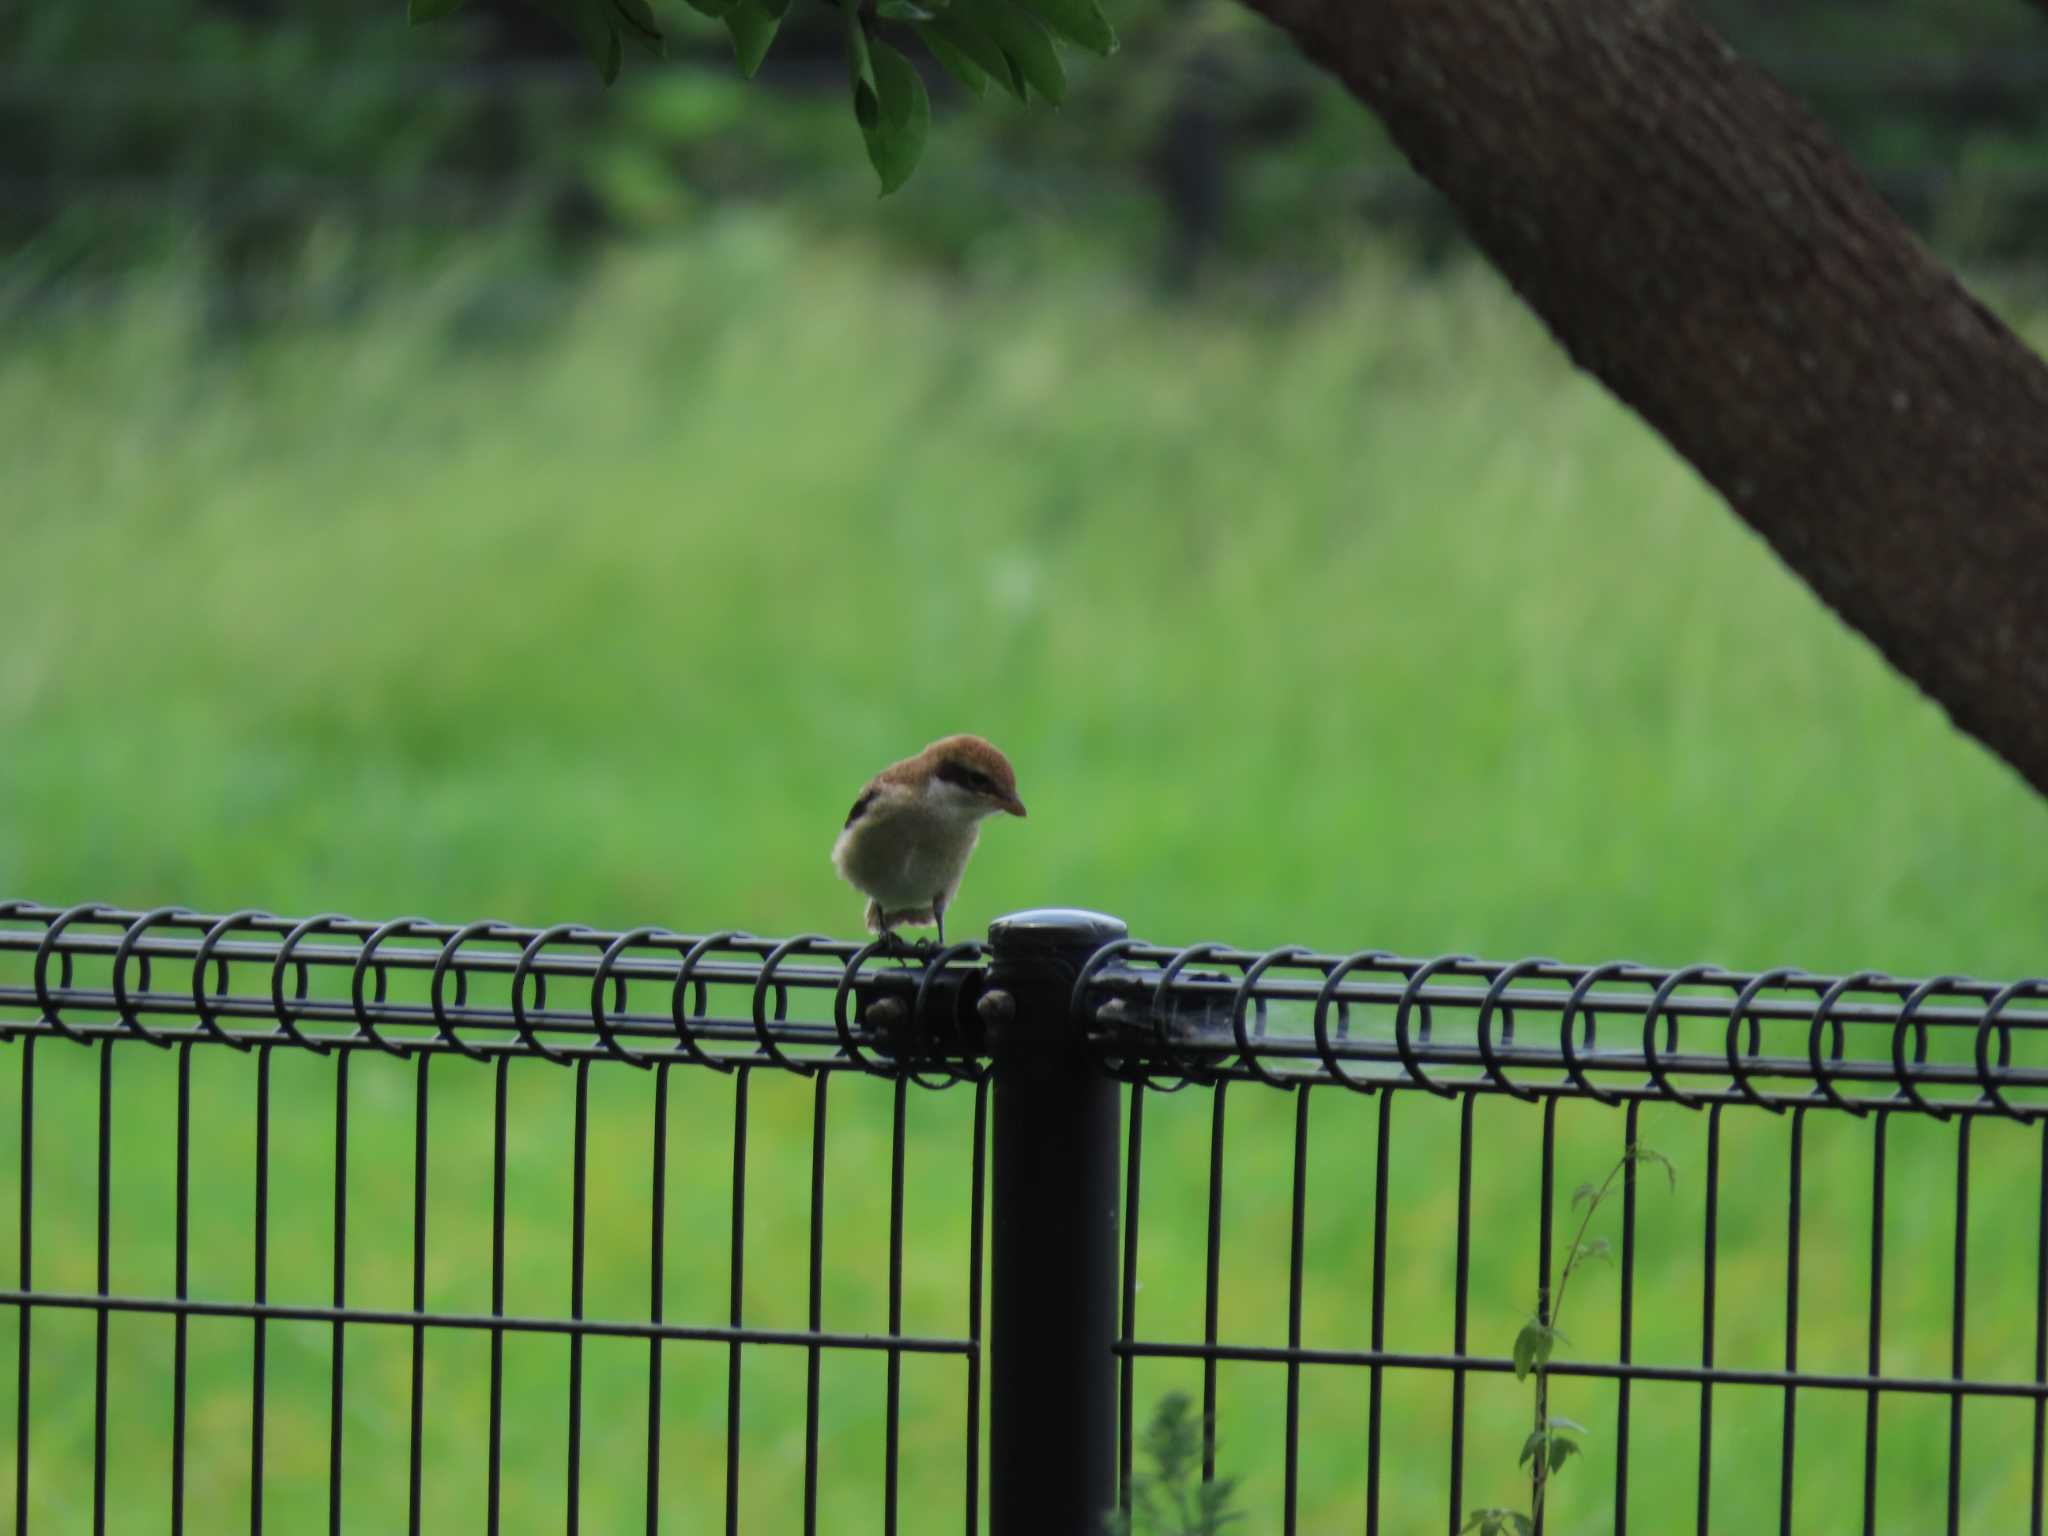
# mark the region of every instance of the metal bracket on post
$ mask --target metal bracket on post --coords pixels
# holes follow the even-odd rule
[[[1071,1012],[1072,990],[1082,967],[1095,952],[1128,934],[1121,920],[1091,912],[1057,908],[1013,914],[990,925],[991,965],[978,1009],[994,1064],[993,1233],[990,1291],[990,1527],[992,1536],[1093,1536],[1116,1503],[1116,1363],[1113,1351],[1118,1286],[1119,1102],[1117,1082],[1101,1069]]]

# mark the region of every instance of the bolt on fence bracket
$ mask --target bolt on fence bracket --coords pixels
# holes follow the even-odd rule
[[[993,1236],[990,1302],[990,1507],[992,1536],[1095,1532],[1116,1500],[1116,1362],[1113,1352],[1118,1269],[1119,1085],[1102,1067],[1073,1010],[1074,985],[1091,957],[1128,934],[1121,920],[1085,911],[1056,909],[1015,914],[991,924],[991,968],[978,1008],[994,1063]]]
[[[983,999],[985,973],[977,967],[942,966],[931,970],[905,969],[860,972],[852,987],[855,1005],[855,1040],[883,1057],[913,1068],[922,1063],[972,1061],[987,1055],[983,1017],[975,1005]]]

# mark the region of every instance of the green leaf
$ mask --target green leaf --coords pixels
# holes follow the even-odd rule
[[[1518,1457],[1518,1466],[1526,1464],[1533,1458],[1542,1454],[1548,1437],[1544,1430],[1532,1430],[1525,1440]]]
[[[872,97],[875,91],[875,78],[867,33],[856,6],[849,4],[846,9],[846,47],[850,82],[854,93],[857,118],[865,111],[879,112],[879,104],[871,100],[863,106],[863,91]]]
[[[967,0],[957,0],[918,31],[929,39],[936,34],[1020,101],[1027,99],[1024,79],[992,35],[967,14]]]
[[[1024,4],[1039,17],[1053,33],[1094,53],[1106,57],[1115,52],[1119,45],[1115,31],[1095,0],[1023,0]]]
[[[743,75],[751,79],[758,71],[778,30],[780,18],[760,0],[738,0],[724,13],[723,18],[733,38],[735,54]]]
[[[956,0],[955,9],[965,6],[974,22],[984,27],[1025,84],[1055,106],[1064,101],[1066,86],[1064,71],[1050,37],[1041,23],[1011,0]]]
[[[1583,1202],[1598,1199],[1599,1192],[1596,1186],[1589,1182],[1583,1182],[1578,1186],[1573,1195],[1571,1203],[1574,1210]]]
[[[1575,1245],[1572,1257],[1572,1263],[1590,1259],[1611,1260],[1611,1247],[1607,1239],[1598,1237],[1581,1241]]]
[[[1589,1433],[1585,1426],[1577,1422],[1561,1416],[1553,1415],[1548,1420],[1549,1426],[1554,1430],[1564,1430],[1583,1435]]]
[[[1626,1155],[1629,1160],[1654,1164],[1662,1167],[1666,1173],[1670,1188],[1675,1192],[1676,1182],[1676,1169],[1669,1159],[1657,1151],[1637,1143],[1630,1146]]]
[[[728,11],[732,9],[737,0],[685,0],[691,7],[712,20],[722,20]]]
[[[906,23],[916,23],[932,20],[936,13],[910,0],[879,0],[874,13],[881,19]]]
[[[869,158],[879,180],[881,195],[885,196],[901,188],[912,176],[925,150],[931,123],[931,108],[925,85],[911,61],[897,49],[878,41],[872,44],[878,114],[875,121],[862,124]]]
[[[1548,1451],[1549,1471],[1553,1474],[1560,1470],[1571,1455],[1580,1453],[1581,1448],[1576,1441],[1566,1436],[1551,1436]]]
[[[846,31],[846,56],[855,117],[873,164],[875,154],[873,138],[882,117],[879,91],[877,87],[870,39],[856,3],[851,0],[841,0],[845,5]]]
[[[935,60],[978,99],[985,96],[988,78],[985,71],[933,26],[920,24],[916,29],[917,34]]]
[[[417,26],[453,13],[462,7],[466,0],[408,0],[408,20],[410,25]]]
[[[1557,1335],[1555,1330],[1534,1318],[1523,1325],[1515,1341],[1513,1355],[1515,1373],[1518,1380],[1525,1379],[1532,1370],[1540,1369],[1548,1364]]]

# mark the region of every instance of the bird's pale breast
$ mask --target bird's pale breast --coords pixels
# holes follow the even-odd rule
[[[898,805],[875,805],[843,833],[834,849],[834,861],[844,878],[890,909],[927,906],[936,898],[948,899],[960,880],[978,837],[977,823],[937,813],[917,800]]]

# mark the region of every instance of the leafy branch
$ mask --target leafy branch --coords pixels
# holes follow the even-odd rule
[[[929,134],[932,107],[922,78],[911,59],[881,36],[885,24],[903,38],[914,38],[931,58],[979,99],[991,82],[1021,103],[1038,98],[1057,106],[1066,96],[1066,74],[1055,39],[1105,57],[1117,50],[1118,38],[1097,0],[816,0],[844,12],[846,56],[854,115],[884,196],[903,186],[919,163]],[[665,57],[667,37],[649,0],[526,0],[576,38],[606,85],[618,78],[627,45],[653,58]],[[741,72],[750,79],[759,70],[794,0],[686,0],[696,12],[727,27]],[[408,0],[408,16],[414,26],[451,14],[467,0]]]
[[[1611,1261],[1611,1249],[1607,1239],[1587,1236],[1594,1216],[1617,1182],[1634,1164],[1649,1163],[1662,1167],[1673,1190],[1676,1184],[1676,1170],[1666,1156],[1633,1142],[1599,1184],[1582,1183],[1573,1194],[1572,1209],[1585,1207],[1558,1276],[1554,1297],[1539,1294],[1536,1312],[1523,1326],[1514,1341],[1513,1364],[1517,1381],[1534,1378],[1534,1422],[1517,1462],[1530,1468],[1531,1504],[1529,1513],[1498,1507],[1471,1510],[1460,1530],[1475,1536],[1532,1536],[1542,1521],[1549,1481],[1581,1447],[1586,1426],[1549,1412],[1549,1366],[1556,1344],[1569,1341],[1559,1328],[1570,1280],[1581,1265],[1592,1260]]]

